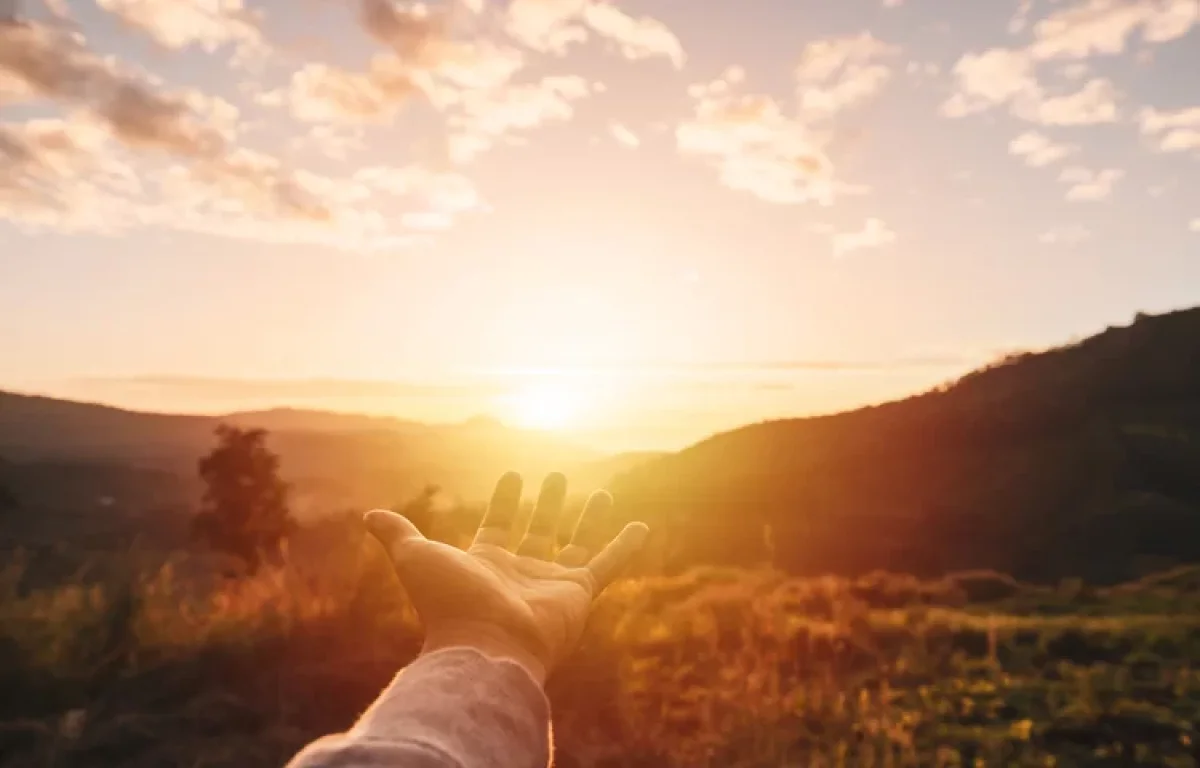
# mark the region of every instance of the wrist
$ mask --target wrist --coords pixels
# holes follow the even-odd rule
[[[546,662],[536,653],[511,633],[493,624],[482,622],[457,622],[453,624],[431,627],[427,631],[420,655],[425,655],[441,650],[452,648],[467,648],[475,650],[490,658],[515,663],[524,669],[540,685],[544,684],[547,675]]]

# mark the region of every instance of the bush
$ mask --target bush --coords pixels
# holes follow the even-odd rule
[[[961,592],[969,603],[991,603],[1006,600],[1021,593],[1023,589],[1022,585],[1010,576],[990,570],[976,570],[950,574],[945,580],[949,587]]]

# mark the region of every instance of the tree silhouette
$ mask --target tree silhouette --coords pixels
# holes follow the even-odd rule
[[[441,487],[434,484],[427,484],[420,493],[407,501],[393,507],[392,511],[404,516],[414,524],[422,534],[428,537],[433,537],[434,518],[435,514],[434,503],[436,498],[441,492]]]
[[[0,512],[12,509],[16,509],[19,505],[15,495],[9,488],[5,481],[4,474],[6,476],[9,465],[4,459],[0,459]]]
[[[260,429],[244,429],[221,424],[215,431],[218,443],[211,453],[200,460],[198,468],[206,487],[201,510],[195,521],[195,534],[214,549],[229,553],[243,560],[252,574],[258,569],[264,556],[278,556],[282,542],[294,526],[287,505],[287,486],[278,478],[279,460],[265,445],[267,431]]]

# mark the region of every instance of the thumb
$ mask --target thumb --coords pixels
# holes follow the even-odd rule
[[[394,563],[399,560],[400,552],[404,545],[412,541],[425,539],[424,537],[412,522],[401,515],[382,509],[368,511],[364,517],[365,528],[382,544]]]

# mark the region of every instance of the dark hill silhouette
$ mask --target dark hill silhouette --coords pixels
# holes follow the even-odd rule
[[[472,501],[486,498],[499,473],[512,468],[536,476],[557,468],[576,469],[594,479],[591,468],[603,455],[551,434],[512,428],[490,419],[472,419],[459,424],[434,425],[360,415],[286,409],[221,416],[193,416],[135,412],[99,405],[0,392],[0,455],[9,463],[5,471],[11,491],[31,509],[40,508],[40,500],[63,500],[62,483],[73,486],[72,498],[115,496],[110,487],[120,488],[125,496],[117,500],[131,504],[138,485],[129,478],[154,476],[157,489],[165,475],[177,477],[175,492],[168,495],[173,505],[194,495],[196,462],[214,443],[213,431],[219,422],[270,430],[269,447],[280,455],[285,478],[295,486],[298,512],[302,515],[396,503],[432,483],[459,497]]]
[[[855,574],[878,569],[929,575],[965,568],[993,568],[1037,580],[1076,575],[1106,581],[1132,576],[1148,567],[1200,558],[1200,308],[1156,316],[1139,315],[1134,322],[1062,348],[1012,356],[934,391],[896,402],[829,416],[760,423],[710,438],[682,452],[651,461],[620,477],[613,485],[628,516],[649,518],[659,541],[650,554],[669,570],[700,562],[744,564],[769,559],[791,572]]]

